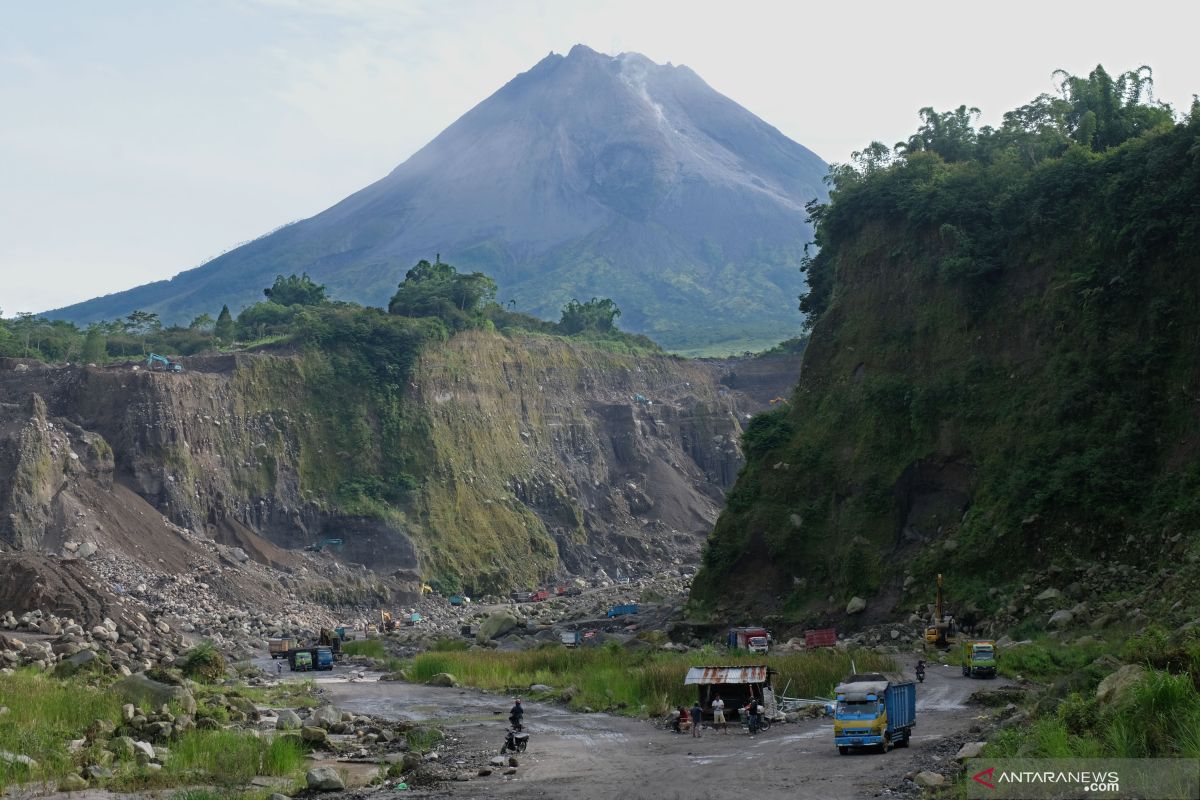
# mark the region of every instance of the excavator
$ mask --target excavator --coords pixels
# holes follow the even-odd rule
[[[184,369],[180,363],[172,361],[167,357],[154,353],[150,353],[147,358],[145,366],[149,371],[168,371],[176,373],[181,373]]]
[[[944,614],[943,603],[943,576],[939,573],[937,577],[936,602],[932,623],[925,631],[925,642],[939,648],[947,648],[954,642],[957,634],[957,630],[952,616]]]
[[[396,623],[393,618],[391,612],[381,610],[381,630],[388,632],[392,631],[396,628]]]

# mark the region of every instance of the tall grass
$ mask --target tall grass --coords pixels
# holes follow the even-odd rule
[[[1190,675],[1151,672],[1135,685],[1119,705],[1102,707],[1092,695],[1073,694],[1061,702],[1054,713],[1035,720],[1031,725],[1002,731],[988,748],[988,755],[995,757],[1112,757],[1120,758],[1177,757],[1200,758],[1200,696]]]
[[[247,783],[257,775],[288,776],[298,771],[305,758],[304,750],[295,738],[281,736],[270,739],[256,737],[243,732],[220,730],[192,730],[171,745],[171,754],[165,766],[168,773],[198,777],[223,785]]]
[[[341,647],[344,654],[349,655],[359,655],[382,659],[386,657],[387,655],[383,642],[378,639],[362,639],[343,643]]]
[[[24,767],[0,762],[0,791],[17,782],[59,780],[74,769],[74,764],[66,749],[66,741],[81,738],[89,725],[96,719],[104,719],[117,724],[120,720],[121,701],[116,696],[86,685],[62,682],[37,673],[20,671],[10,675],[0,675],[0,706],[9,707],[9,713],[0,717],[0,750],[28,756],[38,762],[38,767],[31,772]]]
[[[765,662],[777,672],[775,687],[793,696],[829,696],[834,686],[849,673],[851,656],[836,650],[766,656],[734,654],[712,648],[685,654],[652,650],[628,651],[618,646],[575,649],[549,646],[521,652],[476,651],[464,652],[427,652],[414,658],[409,679],[423,683],[442,671],[453,674],[461,683],[493,691],[524,691],[532,684],[547,684],[560,692],[571,686],[570,706],[577,708],[609,709],[635,715],[657,715],[695,699],[696,689],[682,684],[691,666],[760,664]],[[859,672],[896,670],[892,659],[866,650],[853,654]]]

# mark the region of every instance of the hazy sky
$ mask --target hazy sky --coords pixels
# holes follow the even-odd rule
[[[1186,109],[1200,85],[1200,52],[1194,37],[1200,14],[1188,3],[927,2],[916,4],[861,2],[727,2],[475,0],[148,0],[144,2],[0,0],[0,308],[5,313],[44,310],[173,275],[282,224],[314,214],[388,172],[465,111],[551,51],[564,53],[578,41],[604,52],[638,51],[657,61],[687,64],[716,88],[829,161],[842,161],[873,138],[891,144],[913,132],[918,107],[980,106],[985,124],[1053,86],[1050,73],[1057,67],[1084,74],[1099,62],[1115,72],[1145,64],[1154,67],[1158,97]]]

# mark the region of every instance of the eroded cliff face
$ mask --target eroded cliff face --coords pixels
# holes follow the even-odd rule
[[[1,451],[21,469],[4,471],[4,537],[13,548],[37,548],[40,512],[69,464],[44,458],[47,450],[65,452],[66,442],[55,445],[46,413],[75,428],[97,453],[109,452],[108,473],[178,525],[245,548],[263,562],[279,556],[256,542],[259,536],[282,548],[298,548],[330,538],[343,540],[342,557],[384,573],[402,572],[477,591],[503,589],[544,579],[555,573],[638,572],[694,560],[740,465],[740,421],[757,402],[720,384],[721,368],[675,358],[623,355],[553,337],[510,338],[476,331],[427,348],[404,393],[386,409],[316,352],[190,358],[183,374],[152,373],[130,367],[66,367],[0,375],[0,400],[28,406],[33,391],[44,397],[50,411],[8,413]]]

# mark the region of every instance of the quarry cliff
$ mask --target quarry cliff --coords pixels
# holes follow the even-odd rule
[[[1,542],[6,549],[56,549],[68,535],[72,514],[65,504],[118,493],[144,516],[152,509],[178,527],[206,533],[267,563],[286,564],[287,551],[334,538],[343,540],[341,557],[383,573],[416,576],[449,590],[494,591],[534,583],[558,574],[633,573],[693,562],[742,460],[739,441],[743,419],[766,405],[767,386],[756,395],[729,388],[730,363],[690,361],[663,355],[630,355],[560,337],[470,331],[421,348],[402,396],[385,405],[316,348],[187,358],[183,374],[155,373],[131,366],[0,369],[4,424],[0,444],[7,482],[0,488]],[[795,360],[780,364],[781,384],[794,379]]]

